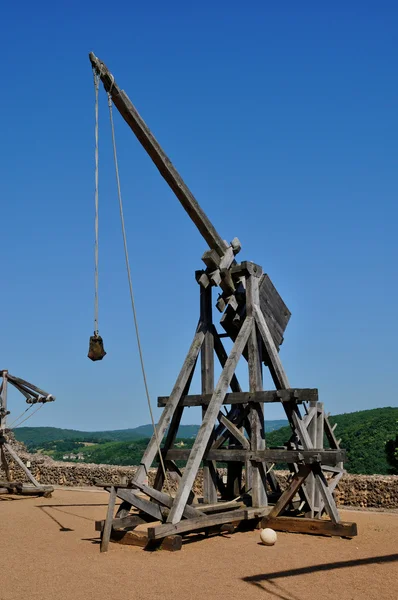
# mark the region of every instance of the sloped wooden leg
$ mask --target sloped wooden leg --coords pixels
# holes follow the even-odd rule
[[[199,467],[213,430],[215,421],[219,412],[239,360],[245,347],[253,325],[253,319],[247,317],[241,328],[218,382],[197,435],[186,466],[180,486],[168,518],[168,522],[174,524],[179,522],[180,520]]]
[[[110,490],[110,493],[106,518],[104,527],[101,538],[100,552],[107,552],[109,544],[111,533],[112,527],[112,523],[114,514],[116,498],[116,490],[113,485]]]

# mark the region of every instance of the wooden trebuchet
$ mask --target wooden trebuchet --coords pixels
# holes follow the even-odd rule
[[[91,53],[90,60],[93,68],[99,75],[110,98],[156,166],[210,247],[202,256],[205,268],[194,273],[200,288],[200,312],[199,321],[192,343],[170,396],[158,398],[158,405],[164,408],[156,432],[150,441],[134,478],[126,487],[105,482],[101,484],[111,495],[107,516],[101,527],[102,535],[101,550],[105,551],[111,538],[124,536],[122,522],[130,529],[137,527],[146,529],[146,539],[154,541],[195,531],[211,532],[244,521],[254,524],[265,518],[274,524],[285,518],[280,527],[292,531],[325,532],[329,535],[356,535],[355,525],[341,523],[333,495],[336,486],[343,473],[344,451],[340,449],[316,390],[292,388],[280,359],[279,351],[290,316],[290,312],[268,276],[259,265],[252,262],[237,263],[236,256],[242,247],[237,237],[229,244],[222,239],[124,91],[120,89],[104,63]],[[281,402],[290,426],[290,433],[282,447],[269,448],[265,434],[264,407],[271,402]],[[192,448],[184,449],[175,446],[178,429],[185,407],[202,406],[202,422]],[[278,463],[287,463],[292,475],[284,490],[272,468]],[[243,391],[236,374],[237,365],[242,358],[247,361],[249,390]],[[221,288],[215,307],[221,312],[222,335],[217,329],[212,314],[212,287]],[[159,465],[158,440],[164,442],[161,451],[167,474],[159,466],[153,486],[148,485],[149,470],[154,463]],[[201,394],[189,394],[190,386],[200,354]],[[268,367],[276,389],[270,392],[263,389],[263,367]],[[194,486],[201,464],[203,468],[203,495],[199,499]],[[233,344],[230,353],[223,346],[222,337],[229,337]],[[215,359],[221,363],[221,374],[215,382]],[[114,516],[116,498],[122,499],[123,503]],[[142,534],[129,538],[142,542]],[[329,441],[329,448],[325,449],[324,436]],[[220,464],[227,465],[225,476]],[[177,461],[186,462],[182,469]]]
[[[7,409],[7,398],[8,384],[13,385],[25,398],[28,404],[44,403],[54,401],[55,397],[25,380],[16,377],[12,375],[6,370],[0,370],[0,376],[2,379],[0,390],[0,463],[7,481],[1,481],[0,489],[5,491],[2,493],[17,493],[27,495],[42,495],[46,497],[50,497],[53,490],[53,486],[41,485],[35,478],[9,442],[6,435],[11,431],[7,429],[7,417],[10,413]],[[21,481],[13,481],[11,464],[14,463],[22,470],[26,477],[32,485],[28,486]]]

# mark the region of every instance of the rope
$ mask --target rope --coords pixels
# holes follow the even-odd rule
[[[120,214],[123,240],[125,257],[127,271],[131,302],[138,348],[141,367],[147,401],[160,461],[167,488],[171,496],[171,491],[165,467],[153,414],[146,374],[140,337],[138,323],[135,301],[133,292],[132,279],[128,251],[126,234],[122,199],[119,174],[115,135],[112,106],[112,102],[111,91],[113,86],[113,82],[108,95],[108,102],[110,117],[115,168]]]
[[[98,150],[99,128],[99,90],[100,76],[95,69],[93,69],[95,96],[95,247],[94,251],[95,259],[95,283],[94,306],[94,335],[98,335],[98,225],[99,203],[98,185],[99,175],[99,154]]]
[[[18,427],[29,419],[34,416],[34,414],[38,412],[44,405],[45,404],[40,404],[33,412],[20,422],[18,424],[17,421],[34,405],[31,405],[18,417],[12,422],[10,426],[7,427],[7,429],[14,429]],[[17,425],[14,424],[17,423]]]

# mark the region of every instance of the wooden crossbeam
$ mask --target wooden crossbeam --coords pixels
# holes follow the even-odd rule
[[[223,402],[224,405],[229,405],[253,403],[263,403],[290,402],[300,404],[304,402],[318,401],[318,390],[309,388],[302,389],[294,388],[293,389],[250,392],[237,392],[227,393]],[[212,394],[198,394],[196,395],[182,395],[180,402],[180,406],[187,407],[191,407],[208,405],[211,400]],[[169,399],[169,396],[160,396],[157,403],[158,407],[165,407]]]
[[[258,462],[279,463],[303,463],[310,464],[319,462],[326,465],[334,466],[345,460],[346,452],[343,450],[294,450],[272,449],[273,448],[255,451],[242,449],[210,449],[205,455],[207,460],[214,460],[218,462],[233,462],[251,460]],[[188,460],[191,450],[189,449],[171,449],[164,455],[167,460]]]

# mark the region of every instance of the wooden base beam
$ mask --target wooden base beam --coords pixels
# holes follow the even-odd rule
[[[351,538],[358,534],[356,523],[348,522],[333,523],[331,520],[306,518],[300,517],[287,517],[289,516],[275,517],[267,516],[262,519],[261,524],[262,527],[268,527],[278,531],[329,536],[335,536]]]

